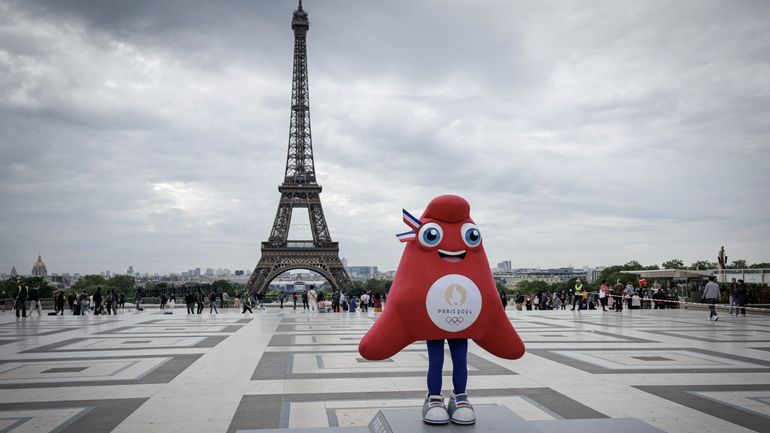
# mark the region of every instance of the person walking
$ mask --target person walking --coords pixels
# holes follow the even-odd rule
[[[309,303],[309,299],[307,291],[304,291],[301,296],[302,298],[303,311],[304,310],[309,310],[310,308]]]
[[[229,299],[230,299],[229,295],[225,290],[221,295],[222,304],[221,307],[224,308],[229,308]]]
[[[214,314],[218,314],[217,305],[217,296],[216,292],[212,290],[209,295],[210,309],[209,315],[210,313],[211,315],[213,310]]]
[[[708,282],[705,286],[703,292],[703,297],[706,301],[709,307],[710,313],[709,320],[719,321],[719,317],[716,311],[715,304],[721,300],[721,295],[719,286],[716,282],[716,276],[710,276]]]
[[[101,315],[103,312],[103,299],[102,290],[100,286],[98,286],[93,296],[94,311],[94,315]]]
[[[251,306],[251,299],[248,294],[244,292],[244,293],[241,297],[242,314],[248,311],[253,314],[253,312]]]
[[[370,295],[368,293],[364,293],[361,297],[361,304],[360,304],[362,313],[363,312],[368,312],[369,303],[370,299]]]
[[[196,314],[202,314],[202,312],[204,308],[204,301],[205,297],[203,292],[201,288],[199,287],[196,295],[196,299],[197,309]]]
[[[295,312],[297,308],[297,294],[298,293],[294,292],[292,293],[293,309]]]
[[[599,296],[599,301],[602,308],[602,311],[606,312],[608,310],[606,309],[607,303],[607,299],[609,292],[609,288],[606,283],[606,280],[603,280],[601,283],[598,296]]]
[[[118,296],[118,307],[122,309],[126,308],[125,307],[125,296],[123,292],[121,291]]]
[[[739,279],[736,287],[735,294],[735,301],[737,305],[735,313],[736,317],[740,313],[741,316],[746,317],[746,306],[748,302],[748,290],[747,286],[743,280]]]
[[[285,292],[282,289],[279,294],[280,309],[283,309],[283,306],[286,296]]]

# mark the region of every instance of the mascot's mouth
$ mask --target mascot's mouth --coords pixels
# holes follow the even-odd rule
[[[439,255],[443,260],[454,263],[463,260],[466,254],[466,250],[456,251],[450,251],[439,249],[438,252]]]

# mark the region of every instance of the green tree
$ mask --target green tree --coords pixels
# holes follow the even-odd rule
[[[540,280],[525,280],[518,283],[516,287],[518,291],[522,294],[531,294],[546,290],[550,290],[550,284],[544,281]]]
[[[212,283],[212,289],[216,291],[217,293],[228,292],[229,295],[232,292],[233,288],[232,282],[222,279],[219,280],[217,280]]]
[[[766,269],[770,269],[770,263],[764,262],[766,263],[755,263],[749,266],[749,268],[756,269],[762,269],[762,268]]]
[[[741,259],[733,261],[729,266],[728,264],[727,268],[734,269],[744,269],[748,268],[748,265],[746,261],[747,260]]]
[[[695,270],[707,270],[712,269],[716,266],[712,266],[712,265],[713,264],[708,261],[704,260],[694,262],[691,266],[690,264],[690,269]]]
[[[662,263],[662,268],[665,269],[684,269],[685,267],[684,263],[682,260],[678,259],[672,259]]]
[[[107,281],[107,286],[111,288],[115,288],[116,290],[121,291],[125,294],[132,293],[135,287],[135,280],[133,276],[123,275],[115,275]]]
[[[645,266],[636,261],[630,261],[623,265],[616,265],[605,268],[600,274],[598,281],[606,280],[609,285],[613,285],[619,280],[625,282],[631,282],[634,284],[638,284],[638,275],[625,273],[623,271],[654,270],[660,269],[657,265]]]
[[[85,291],[88,293],[94,292],[97,286],[104,286],[107,284],[107,280],[100,275],[85,275],[72,285],[71,289],[77,292]]]

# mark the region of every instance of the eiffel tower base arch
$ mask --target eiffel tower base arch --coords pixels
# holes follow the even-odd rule
[[[304,251],[293,248],[267,248],[263,247],[261,257],[247,284],[248,292],[263,293],[274,279],[285,272],[300,269],[313,271],[324,277],[330,284],[335,291],[344,291],[352,287],[352,283],[339,258],[338,248],[330,248],[324,249],[314,248]]]

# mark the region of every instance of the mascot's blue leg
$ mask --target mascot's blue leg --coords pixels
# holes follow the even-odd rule
[[[468,375],[467,370],[467,363],[468,339],[449,339],[448,342],[453,365],[453,385],[455,394],[461,394],[466,392],[466,388]]]
[[[429,395],[440,395],[441,393],[443,364],[444,356],[444,339],[440,340],[427,340],[426,342],[428,350],[429,366],[427,378],[428,391]]]

